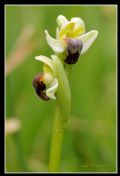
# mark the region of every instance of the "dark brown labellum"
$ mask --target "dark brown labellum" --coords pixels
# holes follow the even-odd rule
[[[66,63],[69,64],[75,64],[78,60],[80,56],[81,51],[83,47],[83,42],[81,40],[75,39],[71,39],[69,38],[66,40],[67,44],[67,56],[65,60]]]
[[[46,89],[46,85],[44,84],[42,80],[43,76],[43,73],[38,74],[36,77],[35,75],[35,79],[34,77],[32,84],[33,82],[33,86],[38,96],[44,100],[49,100],[49,98],[44,91]]]

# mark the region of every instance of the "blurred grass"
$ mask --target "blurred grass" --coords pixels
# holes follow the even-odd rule
[[[71,122],[68,129],[66,131],[64,139],[61,171],[66,172],[116,172],[116,6],[67,6],[10,6],[6,5],[6,56],[9,56],[20,33],[25,26],[30,25],[34,27],[36,31],[34,38],[36,40],[37,44],[36,50],[29,54],[23,63],[7,76],[6,81],[6,116],[8,117],[15,116],[21,120],[22,124],[22,128],[20,132],[20,136],[27,162],[31,171],[47,171],[50,141],[51,139],[52,123],[55,105],[55,101],[44,102],[37,97],[32,86],[32,80],[34,76],[42,70],[42,64],[34,60],[34,57],[41,54],[43,55],[50,56],[53,52],[48,46],[45,40],[44,30],[47,29],[53,37],[55,37],[56,21],[57,16],[61,14],[66,16],[69,19],[76,16],[81,17],[85,22],[86,28],[86,32],[95,29],[99,31],[99,34],[97,39],[91,48],[83,55],[81,57],[78,63],[73,67],[69,76],[72,96]],[[17,151],[12,136],[6,136],[6,172],[22,171],[17,160],[16,151]]]

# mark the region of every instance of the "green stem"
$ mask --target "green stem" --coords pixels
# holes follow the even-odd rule
[[[57,56],[53,55],[52,58],[54,65],[54,71],[56,76],[58,80],[58,84],[59,84],[56,94],[57,101],[58,105],[53,125],[53,131],[51,143],[50,153],[49,168],[49,172],[55,172],[59,171],[60,162],[61,158],[62,144],[64,132],[64,128],[66,127],[67,123],[68,123],[71,106],[71,96],[70,91],[69,84],[66,73],[64,69],[63,65],[59,58]]]
[[[49,166],[49,172],[58,172],[59,170],[60,162],[61,158],[62,144],[64,132],[64,128],[62,124],[64,124],[61,121],[60,114],[58,106],[57,109],[54,120],[53,125],[53,133],[51,143],[50,153]]]

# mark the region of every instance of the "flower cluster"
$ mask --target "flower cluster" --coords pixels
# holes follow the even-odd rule
[[[63,54],[62,57],[62,62],[69,65],[74,64],[79,60],[81,54],[85,53],[92,44],[96,38],[99,32],[95,30],[91,30],[90,32],[85,33],[85,26],[84,21],[80,18],[76,17],[72,18],[69,22],[65,16],[59,15],[57,18],[57,20],[56,39],[52,38],[48,32],[49,31],[45,30],[46,39],[48,44],[55,53],[56,56],[59,56],[59,54]],[[53,60],[54,55],[51,56],[51,59],[45,56],[41,55],[34,58],[44,63],[43,72],[37,75],[33,80],[33,85],[38,96],[43,99],[45,100],[49,100],[50,98],[55,99],[56,99],[56,92],[59,85],[58,80],[55,73],[55,66]]]

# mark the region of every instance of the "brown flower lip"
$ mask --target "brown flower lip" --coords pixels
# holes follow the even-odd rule
[[[64,61],[68,64],[75,64],[78,60],[80,56],[81,51],[83,47],[83,42],[82,41],[77,39],[72,39],[68,38],[66,39],[67,47],[67,56],[65,60]]]
[[[44,73],[42,73],[44,72],[40,73],[34,77],[33,81],[32,82],[34,88],[38,96],[44,100],[49,100],[49,98],[44,91],[46,89],[46,85],[44,84],[42,80]]]

